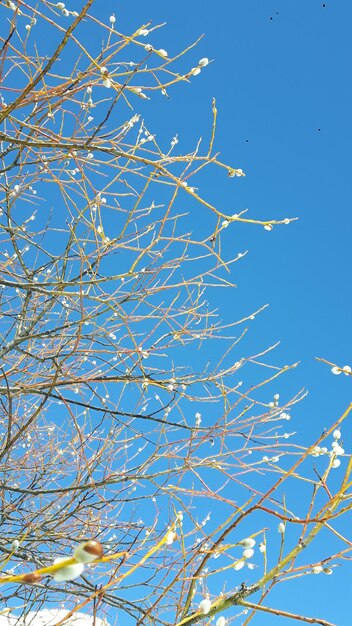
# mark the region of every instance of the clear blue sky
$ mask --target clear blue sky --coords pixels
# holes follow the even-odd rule
[[[224,239],[228,251],[248,249],[250,253],[236,269],[235,278],[239,289],[217,294],[217,302],[224,318],[230,322],[242,313],[269,302],[270,306],[254,324],[251,334],[252,349],[259,349],[280,339],[281,345],[276,354],[279,363],[302,361],[301,365],[290,377],[292,392],[306,386],[310,396],[295,410],[294,429],[299,432],[298,440],[307,442],[340,415],[352,399],[350,376],[332,376],[329,367],[317,362],[314,357],[321,356],[341,365],[352,364],[351,267],[351,205],[352,195],[350,150],[352,135],[351,39],[352,3],[347,0],[319,0],[225,0],[215,3],[202,0],[167,2],[153,0],[131,4],[128,0],[120,2],[106,1],[106,12],[114,10],[122,33],[148,21],[168,23],[153,39],[154,44],[167,49],[171,56],[204,32],[205,36],[190,58],[196,63],[204,55],[215,61],[190,84],[174,90],[171,102],[163,101],[158,109],[145,107],[145,118],[155,132],[172,136],[179,131],[181,144],[192,146],[200,135],[207,136],[210,121],[211,97],[216,96],[219,113],[217,147],[224,160],[244,169],[247,177],[214,189],[204,180],[201,193],[216,200],[229,214],[248,207],[252,218],[299,216],[299,222],[267,232],[261,228],[243,227],[234,231],[229,228]],[[344,573],[306,579],[279,588],[269,603],[290,610],[299,608],[308,615],[318,615],[341,625],[349,623],[346,574],[345,568]],[[255,623],[267,625],[271,619],[258,616]],[[348,448],[350,430],[343,435]],[[294,599],[296,593],[301,597],[298,605]]]

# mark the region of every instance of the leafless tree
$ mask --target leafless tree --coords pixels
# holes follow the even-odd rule
[[[332,573],[338,559],[347,558],[351,543],[335,527],[335,520],[349,511],[350,462],[343,459],[344,472],[336,479],[343,452],[340,427],[349,410],[309,448],[291,442],[287,422],[303,391],[282,402],[277,392],[276,381],[297,365],[276,364],[272,345],[256,354],[246,354],[244,339],[251,319],[261,311],[249,311],[245,318],[222,324],[214,294],[233,287],[231,269],[243,254],[226,259],[220,244],[225,228],[239,229],[244,222],[268,230],[292,220],[253,219],[244,212],[233,215],[209,202],[196,183],[201,172],[218,170],[224,184],[237,185],[244,173],[236,164],[224,164],[214,149],[217,113],[215,100],[209,117],[210,139],[206,147],[200,142],[188,153],[179,152],[177,136],[168,142],[149,128],[144,100],[152,107],[206,68],[210,60],[203,57],[195,67],[181,71],[194,44],[173,57],[150,43],[158,26],[142,25],[126,36],[118,31],[114,16],[103,23],[101,3],[87,0],[77,12],[68,10],[62,2],[13,0],[0,4],[1,42],[1,181],[1,362],[1,594],[3,607],[21,617],[43,610],[62,608],[57,626],[79,612],[128,624],[207,624],[215,614],[219,626],[227,620],[247,625],[261,612],[327,626],[328,621],[270,607],[266,597],[275,584],[311,573]],[[338,535],[342,547],[313,561],[308,547],[322,530]],[[79,560],[78,552],[92,541],[105,549],[79,576],[71,575]],[[289,495],[298,490],[302,495],[297,513]],[[195,230],[194,210],[205,221]],[[333,433],[331,452],[322,441]],[[321,457],[318,469],[312,467],[312,457]],[[68,559],[53,565],[55,557]]]

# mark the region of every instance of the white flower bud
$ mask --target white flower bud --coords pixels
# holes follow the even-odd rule
[[[321,448],[319,446],[315,446],[312,451],[312,453],[311,451],[312,456],[317,457],[319,456],[321,452]]]
[[[323,571],[323,567],[320,565],[316,566],[315,565],[312,569],[312,573],[317,574],[321,573]]]
[[[243,539],[240,543],[245,549],[249,548],[253,548],[255,546],[256,542],[253,538],[250,537]]]
[[[340,430],[336,429],[335,431],[334,429],[333,436],[336,441],[337,440],[341,438],[341,434]]]
[[[334,448],[334,454],[338,456],[342,456],[345,452],[344,448],[340,447],[342,446],[339,446],[339,445]]]
[[[13,539],[11,546],[13,551],[16,551],[18,548],[20,544],[18,540],[16,538],[14,541]]]
[[[80,544],[75,548],[74,553],[74,558],[81,563],[89,563],[95,561],[103,556],[103,548],[99,541],[90,540]]]
[[[82,573],[84,569],[84,563],[77,563],[72,565],[64,566],[58,570],[53,573],[53,577],[56,582],[61,582],[70,581],[75,579],[79,577]],[[54,564],[57,564],[63,561],[65,561],[68,559],[65,557],[59,557],[54,560]]]
[[[253,556],[254,552],[254,550],[252,548],[248,548],[243,551],[243,557],[246,558],[251,558]]]
[[[280,534],[284,534],[285,532],[285,524],[282,522],[280,522],[278,526],[278,531]]]
[[[340,375],[342,373],[340,368],[336,367],[338,366],[333,366],[335,367],[332,367],[331,372],[335,375]]]
[[[166,545],[172,545],[173,543],[177,538],[177,533],[173,531],[170,531],[166,536],[166,542],[165,540]]]
[[[226,620],[224,616],[220,616],[217,620],[216,622],[216,626],[225,626],[226,624]]]
[[[245,562],[243,561],[239,561],[234,565],[234,569],[237,571],[241,570],[244,566]]]
[[[209,63],[209,59],[205,57],[199,60],[198,65],[201,67],[206,67]]]
[[[199,611],[204,615],[208,614],[210,610],[212,602],[207,598],[204,598],[199,604]]]

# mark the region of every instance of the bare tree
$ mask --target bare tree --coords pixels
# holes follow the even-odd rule
[[[1,37],[1,387],[1,589],[3,606],[30,622],[39,611],[61,610],[54,614],[56,626],[81,613],[114,622],[118,613],[125,624],[192,624],[216,616],[218,626],[237,617],[236,623],[247,625],[261,612],[328,626],[328,621],[270,607],[266,598],[274,585],[312,573],[331,574],[335,565],[350,552],[350,542],[335,527],[335,520],[349,511],[350,461],[340,479],[329,480],[344,454],[339,427],[351,408],[309,448],[291,442],[291,431],[285,431],[292,407],[305,395],[303,390],[282,402],[275,386],[279,378],[296,366],[275,364],[271,346],[257,354],[245,354],[244,340],[249,322],[260,310],[227,324],[221,322],[212,288],[232,288],[231,268],[243,255],[225,259],[221,247],[222,231],[248,223],[268,230],[292,220],[251,219],[245,212],[233,215],[209,202],[196,185],[200,172],[218,170],[225,180],[245,176],[241,168],[223,163],[214,149],[217,111],[213,101],[209,145],[198,144],[186,155],[179,151],[176,135],[170,143],[157,137],[139,111],[144,99],[154,106],[207,67],[209,60],[203,57],[195,67],[181,72],[191,46],[173,57],[152,45],[154,26],[142,25],[128,36],[118,32],[113,14],[107,24],[101,20],[101,3],[87,0],[76,13],[60,2],[14,0],[0,5]],[[311,560],[309,546],[322,530],[336,534],[343,545],[334,554],[324,552],[318,562]],[[197,210],[206,217],[196,233],[188,213]],[[289,494],[302,493],[297,513]],[[322,457],[317,468],[312,468],[311,456]],[[333,433],[332,445],[322,442]]]

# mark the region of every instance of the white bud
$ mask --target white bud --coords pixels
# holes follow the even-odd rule
[[[74,552],[74,556],[79,563],[90,563],[102,557],[103,553],[103,548],[99,541],[90,540],[80,544],[75,548]]]
[[[161,56],[166,58],[167,56],[168,58],[168,54],[167,51],[163,49],[159,49],[158,51]]]
[[[71,564],[73,565],[64,566],[60,569],[54,572],[53,573],[53,577],[56,582],[61,582],[70,581],[75,579],[79,577],[82,573],[84,569],[84,563]],[[57,564],[63,561],[65,561],[68,559],[65,557],[59,557],[54,560],[54,564]]]
[[[316,566],[315,565],[312,569],[312,571],[314,574],[318,574],[322,572],[323,571],[323,567],[320,565]]]
[[[352,370],[352,369],[349,365],[345,365],[342,369],[345,374],[346,375],[347,375],[351,374]]]
[[[335,367],[332,367],[331,372],[335,375],[340,375],[342,373],[340,368],[336,367],[338,366],[333,366]]]
[[[338,456],[341,456],[345,454],[345,449],[338,445],[334,448],[334,454]]]
[[[116,17],[113,15],[112,14],[109,18],[110,23],[113,24],[116,22]]]
[[[249,548],[253,548],[255,546],[256,542],[253,538],[249,537],[242,540],[240,543],[245,549]]]
[[[205,58],[200,59],[198,63],[199,66],[202,67],[206,67],[209,63],[209,59],[205,57]]]
[[[212,602],[207,598],[204,598],[199,604],[199,611],[204,615],[208,614],[210,610]]]
[[[266,545],[264,543],[260,543],[259,547],[259,551],[262,553],[265,553],[266,551]]]
[[[251,558],[253,556],[254,552],[254,550],[252,548],[248,548],[243,551],[243,557],[246,558]]]
[[[280,534],[284,534],[285,532],[285,524],[282,522],[280,522],[278,526],[278,531]]]
[[[58,2],[56,5],[59,10],[61,10],[65,9],[65,4],[62,2]]]
[[[239,561],[234,565],[234,569],[237,571],[241,570],[244,566],[245,562],[243,561]]]
[[[332,463],[332,468],[338,468],[341,464],[341,460],[336,458]]]
[[[336,441],[337,440],[341,438],[341,434],[340,430],[336,429],[335,431],[334,429],[333,436]]]
[[[216,626],[225,626],[226,624],[226,620],[224,616],[220,616],[217,620],[216,622]]]
[[[177,539],[177,535],[176,532],[172,531],[170,531],[166,536],[166,542],[165,540],[166,545],[172,545],[175,540]]]
[[[11,546],[12,546],[12,550],[15,551],[17,550],[20,544],[18,540],[16,538],[14,541],[13,539]]]

